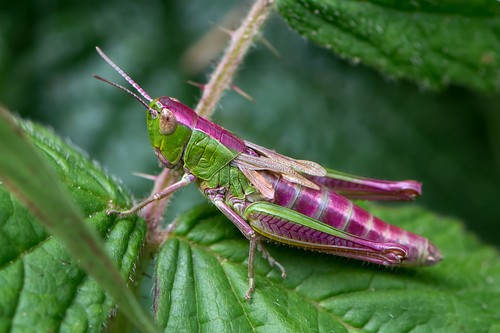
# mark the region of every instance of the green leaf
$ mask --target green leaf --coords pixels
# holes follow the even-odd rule
[[[106,215],[105,210],[110,200],[120,205],[130,205],[130,197],[96,165],[43,127],[13,119],[5,110],[1,109],[0,134],[0,178],[4,183],[0,188],[0,293],[0,331],[72,331],[98,332],[105,324],[115,304],[101,287],[106,289],[130,320],[145,331],[154,332],[152,324],[123,280],[131,276],[145,237],[145,223],[135,217],[118,221]],[[90,279],[78,265],[85,268],[96,280]],[[39,221],[60,240],[50,236]],[[80,211],[85,215],[85,224]],[[22,205],[15,197],[22,199]],[[77,208],[72,200],[78,202]]]
[[[414,80],[424,87],[441,88],[450,84],[462,85],[483,91],[500,91],[500,4],[496,1],[460,1],[452,0],[433,2],[420,0],[408,2],[404,1],[374,0],[370,1],[322,0],[277,0],[278,10],[291,27],[309,39],[356,63],[362,62],[391,77]]]
[[[443,262],[433,267],[406,269],[390,269],[318,253],[303,251],[285,246],[268,246],[272,255],[287,268],[287,278],[283,280],[277,270],[271,268],[259,255],[256,264],[256,291],[249,302],[242,299],[248,285],[247,276],[248,243],[231,223],[214,209],[203,205],[178,217],[176,232],[164,245],[157,261],[154,310],[159,324],[168,331],[230,332],[239,331],[286,332],[347,332],[354,331],[379,332],[419,332],[442,331],[485,332],[497,328],[500,317],[500,261],[497,252],[490,247],[482,245],[474,238],[464,232],[462,224],[455,220],[436,216],[418,207],[386,208],[371,205],[367,206],[370,211],[383,219],[395,222],[400,226],[428,237],[441,249],[445,257]]]

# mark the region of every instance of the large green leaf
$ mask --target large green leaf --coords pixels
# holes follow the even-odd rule
[[[500,91],[500,4],[495,1],[460,1],[452,0],[433,2],[424,0],[408,1],[373,0],[369,1],[343,0],[277,0],[279,11],[290,25],[301,34],[338,54],[355,62],[362,62],[376,68],[390,77],[407,78],[418,82],[425,87],[440,88],[450,84],[457,84],[485,91]]]
[[[104,213],[110,200],[121,206],[130,205],[129,195],[94,163],[43,127],[20,121],[14,122],[2,108],[0,151],[3,159],[0,164],[0,175],[5,184],[0,185],[0,316],[0,331],[39,332],[59,331],[80,332],[98,332],[105,325],[116,301],[135,323],[150,332],[151,325],[123,281],[131,276],[145,237],[145,223],[136,217],[117,221]],[[104,240],[104,249],[97,237],[83,223],[78,208],[84,213],[86,223]],[[80,266],[86,268],[97,280],[90,279]],[[39,221],[52,233],[58,236],[59,241],[48,233]],[[67,196],[64,188],[68,189],[71,196]],[[78,207],[73,206],[72,199],[76,201]],[[22,198],[23,205],[15,198]]]
[[[445,257],[443,262],[433,267],[408,269],[387,269],[327,255],[303,251],[284,246],[269,246],[272,254],[286,267],[288,276],[283,281],[278,271],[269,267],[263,259],[257,260],[256,277],[257,288],[250,302],[242,299],[247,287],[247,259],[248,243],[228,220],[212,208],[200,206],[179,217],[176,232],[165,244],[159,256],[156,269],[155,304],[156,318],[165,331],[233,332],[237,331],[282,332],[409,332],[445,331],[450,332],[486,332],[500,329],[500,261],[497,252],[490,247],[482,245],[473,237],[465,233],[461,224],[455,220],[437,216],[417,207],[385,208],[369,205],[369,210],[384,219],[395,222],[400,226],[427,236],[441,249]]]

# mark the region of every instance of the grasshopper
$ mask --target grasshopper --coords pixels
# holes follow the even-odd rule
[[[272,241],[297,247],[365,261],[387,266],[424,266],[436,264],[443,258],[440,252],[428,239],[384,222],[353,203],[350,199],[409,201],[421,194],[421,184],[415,181],[387,181],[356,176],[324,168],[315,162],[294,159],[242,139],[218,125],[198,115],[190,108],[174,98],[165,96],[153,99],[97,47],[98,52],[146,101],[128,89],[98,76],[94,77],[128,92],[147,109],[147,126],[150,143],[161,165],[167,168],[183,170],[184,174],[179,181],[165,188],[126,211],[108,210],[108,214],[128,215],[136,213],[148,204],[166,197],[182,187],[195,183],[203,194],[233,223],[250,242],[248,265],[249,286],[244,298],[249,299],[255,289],[254,270],[255,254],[258,248],[270,264],[280,269],[283,277],[287,276],[284,267],[271,257],[261,242]]]

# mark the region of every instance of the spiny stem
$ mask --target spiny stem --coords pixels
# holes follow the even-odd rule
[[[231,41],[223,56],[204,89],[203,94],[195,110],[199,114],[204,117],[210,117],[213,113],[224,91],[229,88],[237,69],[251,45],[254,39],[258,34],[263,24],[270,13],[274,4],[274,0],[257,0],[244,20],[241,25],[236,31],[232,33]]]
[[[234,76],[245,55],[248,51],[254,39],[258,34],[263,24],[269,15],[273,7],[274,0],[256,0],[254,4],[238,29],[232,34],[230,43],[209,81],[203,89],[203,94],[195,110],[199,114],[204,117],[209,117],[214,111],[224,91],[230,87]],[[168,232],[162,231],[160,223],[164,210],[168,203],[169,197],[158,202],[154,202],[145,207],[140,214],[148,223],[148,250],[152,251],[161,245],[168,236]],[[169,185],[178,180],[180,176],[168,169],[164,169],[156,179],[152,194]]]

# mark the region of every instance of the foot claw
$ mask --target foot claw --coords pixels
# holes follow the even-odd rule
[[[116,214],[118,218],[122,216],[122,212],[115,209],[109,209],[107,210],[106,211],[106,215],[111,215]]]
[[[263,258],[267,260],[270,266],[278,268],[281,272],[281,276],[282,278],[286,278],[286,271],[283,265],[281,265],[278,261],[273,258],[267,250],[262,243],[258,243],[258,248],[261,253]]]
[[[108,205],[108,209],[106,211],[106,215],[110,216],[111,215],[116,215],[117,218],[120,218],[128,216],[133,214],[136,212],[132,209],[128,210],[119,210],[119,207],[115,206],[111,200]]]
[[[252,294],[255,290],[255,282],[253,278],[249,278],[249,287],[244,296],[245,300],[247,300],[251,299]]]

